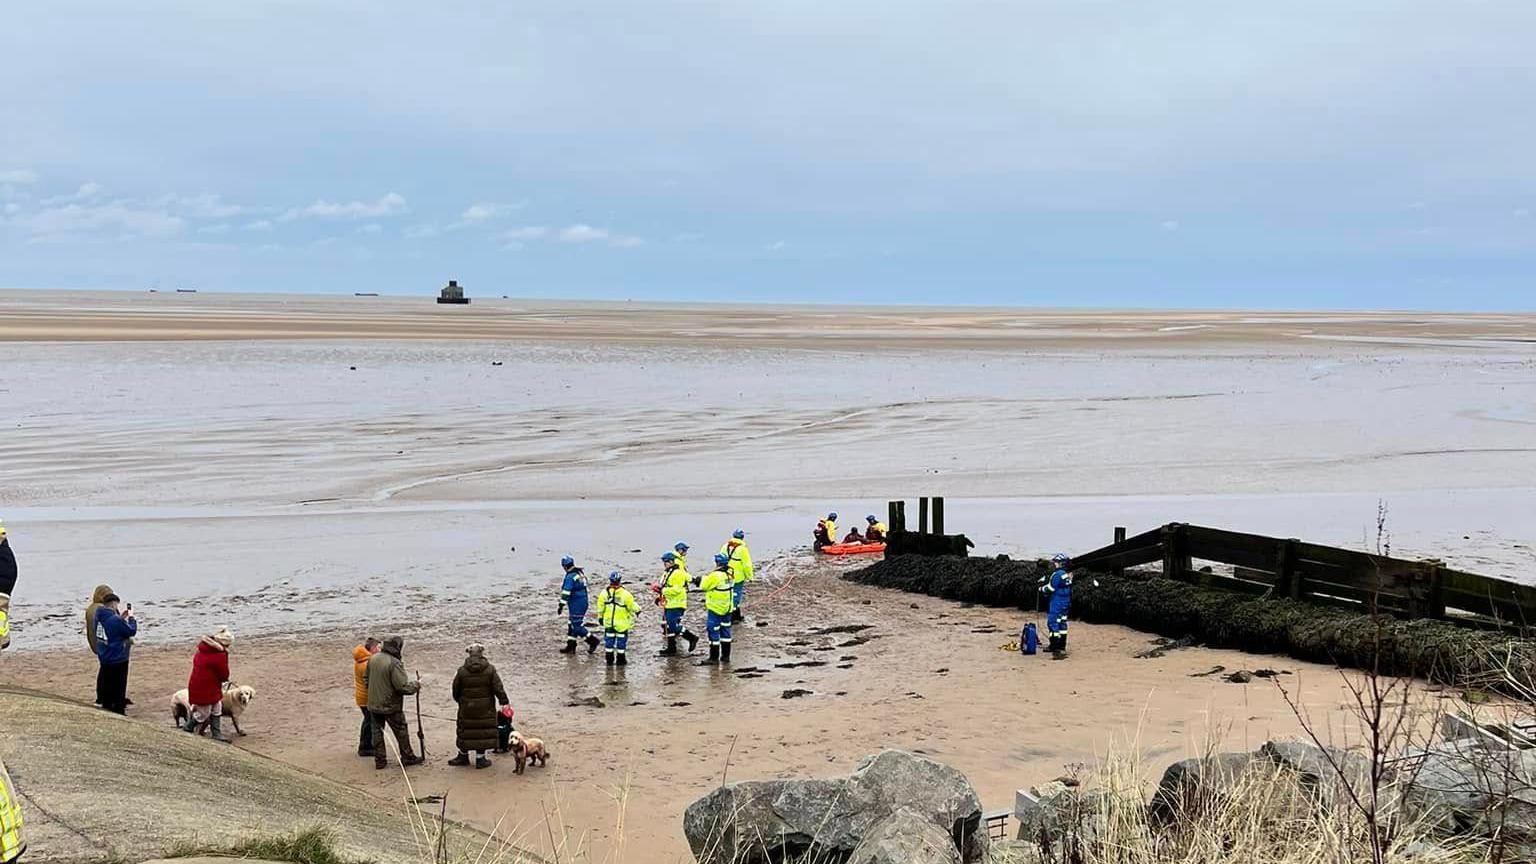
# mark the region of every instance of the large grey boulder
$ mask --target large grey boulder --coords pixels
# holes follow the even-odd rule
[[[962,864],[961,856],[953,839],[948,832],[909,809],[902,809],[878,822],[861,841],[848,859],[847,864]]]
[[[1508,842],[1536,844],[1536,751],[1485,747],[1468,738],[1439,743],[1424,752],[1421,766],[1407,778],[1404,803],[1407,810],[1445,834],[1498,835]]]
[[[1111,811],[1111,802],[1103,792],[1083,792],[1056,780],[1016,792],[1014,815],[1018,828],[1011,855],[1032,852],[1034,858],[1024,857],[1024,861],[1049,860],[1073,860],[1076,853],[1095,844],[1105,829],[1105,814]]]
[[[1313,744],[1299,741],[1269,741],[1260,748],[1258,755],[1279,767],[1294,773],[1303,789],[1308,791],[1319,807],[1329,810],[1336,806],[1350,806],[1351,794],[1363,801],[1368,796],[1371,784],[1372,764],[1370,758],[1358,751],[1320,748]]]
[[[1218,803],[1226,798],[1235,787],[1242,775],[1254,764],[1255,756],[1249,753],[1221,753],[1198,758],[1187,759],[1172,765],[1166,770],[1149,805],[1153,819],[1166,820],[1184,812],[1194,812]]]
[[[684,832],[700,864],[764,864],[807,853],[841,858],[851,854],[881,821],[904,809],[949,835],[965,861],[979,860],[985,849],[985,836],[979,836],[982,811],[979,798],[963,774],[947,766],[914,754],[891,750],[864,760],[850,777],[835,779],[747,781],[722,786],[690,805],[684,815]]]

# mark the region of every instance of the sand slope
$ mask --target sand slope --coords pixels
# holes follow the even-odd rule
[[[71,701],[0,686],[0,752],[23,798],[29,845],[28,861],[144,860],[164,853],[180,842],[217,846],[236,842],[252,833],[279,834],[314,824],[332,826],[351,853],[381,861],[412,861],[420,858],[401,792],[391,802],[250,752],[194,738],[165,726],[120,718]],[[455,827],[451,835],[456,844],[481,843],[485,837],[470,829]]]

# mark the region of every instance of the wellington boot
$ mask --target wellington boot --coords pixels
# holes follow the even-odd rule
[[[722,643],[720,651],[720,659],[722,663],[729,663],[731,659],[732,644],[727,642],[726,643]]]
[[[614,665],[615,661],[615,654],[611,651],[605,651],[605,665],[610,666]]]
[[[574,654],[576,650],[577,640],[573,638],[567,640],[565,647],[560,649],[559,653],[564,654]]]
[[[710,663],[718,663],[720,659],[720,646],[712,644],[709,650],[709,657],[708,659]]]
[[[732,611],[731,618],[732,623],[740,623],[744,621],[744,616],[740,610],[737,609]]]
[[[673,636],[667,636],[665,646],[662,650],[658,652],[658,656],[664,657],[677,655],[677,639]]]
[[[209,733],[212,740],[227,744],[232,742],[224,736],[221,729],[221,715],[212,715],[209,721]]]
[[[621,666],[626,666],[628,661],[627,660],[627,653],[618,653],[617,656],[616,665]]]
[[[699,640],[697,635],[688,630],[684,630],[682,635],[687,644],[687,652],[691,654],[694,650]]]
[[[590,655],[594,653],[601,643],[601,641],[598,637],[589,634],[585,639],[588,649],[588,654]]]

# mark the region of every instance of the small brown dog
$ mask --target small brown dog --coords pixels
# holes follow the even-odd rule
[[[515,761],[514,774],[523,774],[527,764],[531,763],[537,766],[543,766],[547,765],[549,753],[541,739],[532,737],[526,737],[514,731],[511,736],[511,752]]]

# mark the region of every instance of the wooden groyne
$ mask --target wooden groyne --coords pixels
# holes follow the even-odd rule
[[[1412,560],[1310,543],[1293,538],[1279,538],[1181,523],[1173,523],[1127,538],[1123,528],[1115,529],[1115,543],[1072,558],[1075,570],[1121,574],[1126,568],[1161,562],[1165,578],[1261,597],[1311,602],[1369,612],[1389,613],[1404,618],[1421,618],[1519,630],[1536,629],[1536,588],[1507,580],[1450,569],[1437,559]],[[1232,565],[1230,574],[1196,566],[1198,561]]]

